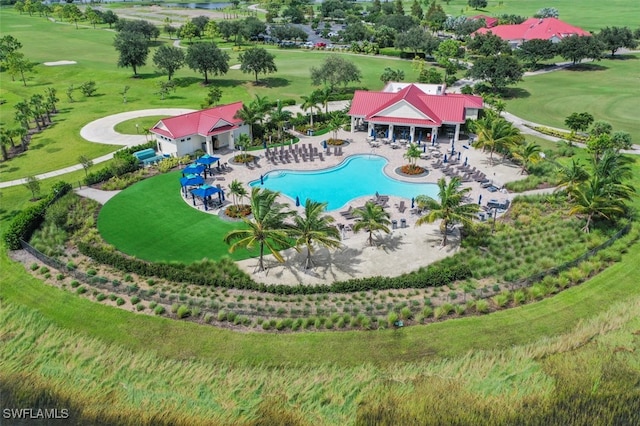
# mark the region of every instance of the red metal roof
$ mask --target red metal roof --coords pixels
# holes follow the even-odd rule
[[[478,15],[468,18],[468,19],[473,21],[477,20],[484,19],[485,23],[485,28],[491,28],[497,25],[499,20],[498,19],[498,18],[486,16],[487,15]]]
[[[176,116],[160,120],[150,131],[159,134],[175,139],[198,134],[204,136],[209,136],[225,132],[237,128],[243,121],[234,117],[238,110],[242,108],[242,102],[238,102]]]
[[[471,95],[455,94],[430,95],[425,93],[415,85],[411,84],[396,93],[385,92],[356,91],[350,107],[349,115],[362,117],[371,122],[378,122],[408,124],[431,126],[440,126],[442,122],[461,123],[465,122],[465,108],[473,108],[482,109],[483,101],[481,97]],[[421,118],[387,115],[384,111],[400,103],[406,103],[424,114],[426,118]]]
[[[555,37],[561,39],[572,35],[585,36],[591,35],[590,33],[579,28],[566,23],[556,18],[530,18],[520,24],[516,25],[499,25],[490,29],[484,27],[478,30],[473,34],[484,34],[491,32],[504,40],[524,40],[541,39],[548,40]]]

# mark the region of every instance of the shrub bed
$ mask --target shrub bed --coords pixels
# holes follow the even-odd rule
[[[243,218],[249,216],[251,213],[251,205],[230,205],[225,209],[225,213],[228,217],[235,218]]]
[[[412,175],[419,175],[424,173],[425,172],[425,168],[415,165],[403,165],[400,169],[403,174]]]

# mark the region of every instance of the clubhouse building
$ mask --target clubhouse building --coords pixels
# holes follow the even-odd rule
[[[234,117],[238,110],[242,108],[242,102],[233,103],[184,114],[160,120],[150,131],[156,137],[158,150],[164,154],[180,157],[200,149],[210,155],[214,155],[215,150],[223,148],[235,149],[235,142],[242,133],[249,134],[249,126],[244,124],[242,120]]]
[[[483,99],[479,96],[449,93],[445,93],[445,86],[441,84],[423,84],[390,82],[380,91],[356,91],[348,114],[351,118],[351,131],[366,131],[368,136],[393,139],[398,138],[412,142],[433,141],[441,136],[458,142],[461,126],[469,119],[477,119],[479,110],[483,108]]]
[[[513,49],[519,46],[524,42],[535,39],[549,40],[554,43],[558,43],[561,39],[575,35],[580,36],[590,36],[590,33],[578,27],[573,26],[556,18],[529,18],[520,24],[510,25],[499,25],[492,28],[481,28],[472,34],[485,34],[490,32],[508,42]]]

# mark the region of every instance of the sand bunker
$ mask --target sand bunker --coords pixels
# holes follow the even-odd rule
[[[77,64],[77,62],[76,61],[64,60],[60,60],[62,61],[49,62],[45,62],[44,65],[47,66],[51,66],[70,65]]]
[[[236,64],[231,66],[228,68],[236,70],[241,68],[241,64]]]

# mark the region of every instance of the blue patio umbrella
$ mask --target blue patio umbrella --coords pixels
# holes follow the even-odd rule
[[[465,160],[463,165],[466,166],[467,166],[468,162],[468,157],[465,157]]]
[[[426,145],[427,144],[423,145],[423,153],[426,153]]]
[[[220,160],[218,159],[220,158],[211,156],[209,154],[205,154],[195,160],[195,163],[204,165],[209,166],[214,163]]]
[[[480,206],[482,199],[482,194],[479,195],[478,203]]]
[[[451,154],[452,158],[455,152],[455,150],[453,145],[452,143],[451,152]]]
[[[300,201],[299,196],[296,196],[295,204],[297,208],[298,207],[300,206]]]
[[[196,164],[192,163],[186,167],[182,171],[183,176],[189,175],[190,174],[194,174],[198,175],[202,173],[205,170],[206,166],[201,164]]]
[[[327,142],[328,141],[324,140],[322,142],[322,146],[325,150],[327,147]]]
[[[412,198],[411,201],[411,208],[413,209],[415,206],[415,198]]]
[[[435,146],[435,139],[436,138],[432,139],[432,146]]]
[[[392,136],[392,141],[395,142],[396,140],[396,136],[394,131],[394,134]]]
[[[446,153],[444,156],[443,163],[447,163],[448,161]]]
[[[422,136],[422,130],[420,130],[419,133],[418,138],[418,142],[421,142]]]
[[[371,132],[370,136],[372,137],[375,137],[375,129],[373,128],[372,127]]]
[[[196,186],[204,184],[204,179],[201,175],[191,174],[184,177],[180,178],[180,182],[182,187],[191,186]]]
[[[263,148],[266,149],[267,147],[267,143],[265,139],[263,139]]]
[[[389,136],[389,129],[388,127],[385,133],[385,138],[388,138]]]
[[[260,181],[261,185],[264,185],[264,176],[262,175],[260,175]]]
[[[458,158],[457,156],[458,162],[460,160],[461,156],[461,152],[458,152]]]

